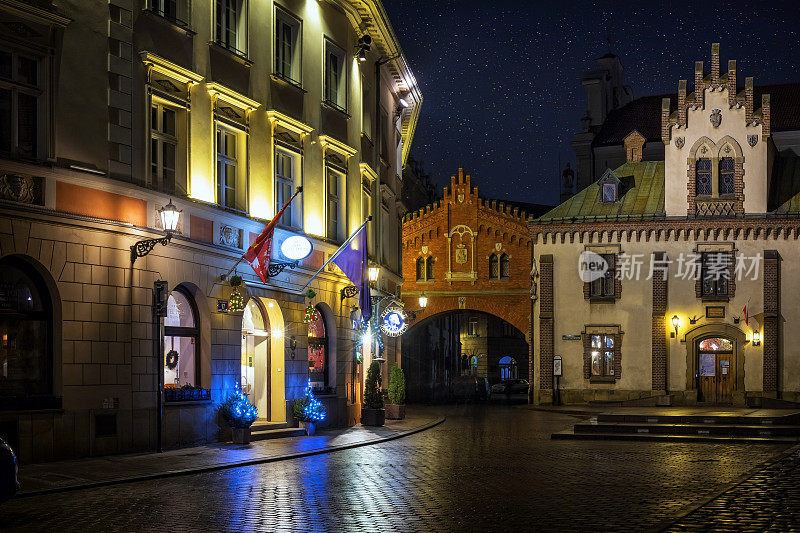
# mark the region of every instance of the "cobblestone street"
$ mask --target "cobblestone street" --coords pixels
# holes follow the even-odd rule
[[[378,531],[644,530],[680,515],[685,506],[711,498],[760,463],[786,450],[788,446],[770,445],[567,441],[549,441],[549,433],[567,428],[576,421],[575,417],[506,406],[443,407],[448,421],[429,430],[394,441],[317,456],[200,474],[16,499],[0,505],[0,528],[15,531],[211,531],[215,530],[304,531]],[[679,521],[675,529],[704,530],[709,522],[725,528],[728,520],[751,520],[750,529],[767,529],[776,514],[776,529],[789,530],[798,516],[784,504],[798,493],[797,454],[775,463],[756,476]]]

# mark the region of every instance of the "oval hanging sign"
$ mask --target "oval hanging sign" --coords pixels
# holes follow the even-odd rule
[[[396,337],[402,334],[407,327],[406,318],[404,312],[400,309],[396,308],[387,309],[382,315],[381,324],[381,330],[389,336]]]
[[[310,240],[304,236],[300,235],[295,235],[289,237],[282,242],[281,247],[281,253],[287,258],[291,260],[301,260],[309,256],[313,250],[313,246]]]

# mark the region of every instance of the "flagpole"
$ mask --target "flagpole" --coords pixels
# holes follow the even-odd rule
[[[303,291],[320,272],[343,251],[346,246],[356,237],[369,221],[373,220],[371,214],[359,227],[336,251],[318,270],[299,291],[302,294]]]
[[[289,206],[295,197],[303,191],[302,186],[298,186],[295,192],[276,215],[266,226],[275,226],[278,220],[282,215],[287,206]],[[220,281],[225,281],[236,268],[244,259],[247,252],[245,252],[229,270],[226,274],[220,276]]]

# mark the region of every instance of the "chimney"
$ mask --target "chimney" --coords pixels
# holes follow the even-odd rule
[[[745,80],[745,99],[746,121],[748,123],[752,122],[753,118],[754,94],[753,77],[746,77]]]
[[[678,89],[677,118],[677,123],[685,128],[687,121],[686,100],[687,84],[687,80],[680,80]]]
[[[704,107],[704,93],[705,85],[703,79],[703,62],[698,60],[695,64],[694,89],[695,97],[695,104],[700,107]]]
[[[662,140],[665,145],[669,144],[670,138],[670,98],[664,98],[662,99],[661,122],[661,134]]]
[[[736,60],[728,60],[727,82],[728,98],[729,106],[732,107],[736,105],[737,89],[736,64]]]
[[[464,170],[461,166],[458,171],[458,183],[460,184],[464,182]]]
[[[711,70],[711,84],[713,88],[719,85],[719,75],[720,43],[712,43]]]
[[[762,139],[770,136],[770,94],[762,94]]]
[[[643,154],[643,147],[645,143],[645,139],[638,131],[634,130],[624,138],[624,144],[626,151],[626,156],[627,162],[641,162]]]

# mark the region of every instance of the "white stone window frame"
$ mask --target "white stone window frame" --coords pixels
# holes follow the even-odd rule
[[[274,167],[275,212],[276,214],[295,191],[298,186],[302,186],[303,180],[303,153],[283,143],[276,143]],[[303,228],[303,203],[297,199],[286,208],[290,215],[288,225],[282,217],[280,224],[299,230]],[[278,163],[279,157],[289,161],[291,166],[290,176],[280,172]],[[288,185],[288,189],[281,193],[281,187],[286,188]]]
[[[687,167],[694,170],[694,179],[697,180],[697,163],[702,159],[708,159],[711,164],[711,185],[712,191],[710,196],[698,194],[695,184],[695,198],[710,198],[735,199],[735,174],[737,165],[744,165],[744,158],[741,146],[733,137],[726,135],[716,143],[706,136],[700,137],[692,147],[687,158]],[[734,193],[720,195],[720,172],[721,160],[726,157],[731,157],[734,162]],[[731,148],[726,153],[726,147]]]
[[[347,58],[348,56],[345,49],[326,36],[323,43],[324,58],[323,63],[324,74],[323,79],[323,103],[346,114],[348,109]],[[333,66],[332,57],[336,57],[341,63],[341,69],[338,73],[334,71]],[[336,80],[336,90],[334,95],[332,80]]]
[[[303,20],[281,6],[275,5],[274,18],[274,38],[272,43],[273,49],[273,75],[302,89],[303,81]],[[288,63],[290,71],[287,75],[284,68],[285,60],[285,51],[282,47],[283,42],[278,40],[283,34],[284,28],[289,28],[291,32],[291,57]]]
[[[0,89],[9,91],[11,99],[11,114],[10,149],[7,153],[0,146],[0,153],[4,152],[14,156],[35,159],[46,159],[50,144],[46,130],[49,120],[49,110],[47,105],[49,80],[47,65],[47,57],[32,49],[4,43],[0,43],[0,50],[11,54],[11,78],[0,78]],[[19,151],[19,99],[20,95],[36,98],[35,142],[36,146],[31,154],[24,154]],[[20,56],[33,60],[36,64],[36,84],[32,85],[16,78],[17,68]]]
[[[249,0],[214,0],[212,25],[213,39],[216,44],[228,50],[234,54],[246,58],[248,54],[248,16]],[[234,11],[236,20],[232,22],[227,19],[222,11]],[[229,38],[233,33],[235,43],[231,43]],[[234,5],[232,10],[227,6]]]

